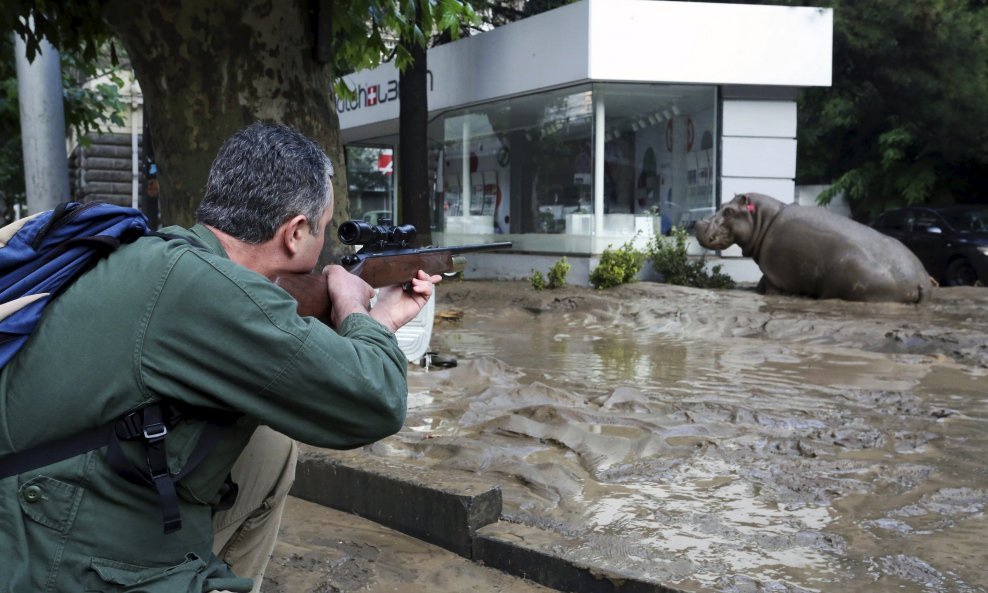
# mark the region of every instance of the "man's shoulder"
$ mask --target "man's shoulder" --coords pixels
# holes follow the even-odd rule
[[[206,229],[199,224],[194,227],[188,228],[177,226],[164,227],[148,235],[144,240],[152,240],[157,239],[166,243],[175,243],[176,245],[190,247],[218,255],[225,256],[222,248],[214,236]]]

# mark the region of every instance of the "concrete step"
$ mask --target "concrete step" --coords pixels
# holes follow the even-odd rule
[[[621,572],[595,562],[590,543],[525,525],[514,524],[501,520],[501,494],[497,487],[468,475],[419,468],[356,451],[331,451],[302,445],[293,496],[314,503],[358,516],[441,548],[465,561],[471,561],[556,590],[586,593],[673,593],[677,590],[643,576]]]

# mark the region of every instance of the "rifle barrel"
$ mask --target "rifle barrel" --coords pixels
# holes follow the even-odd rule
[[[510,248],[512,246],[512,242],[493,242],[495,243],[475,244],[448,247],[426,248],[427,249],[434,249],[438,251],[444,251],[448,250],[454,254],[481,251],[490,251]]]
[[[493,242],[495,243],[472,244],[455,246],[394,249],[386,249],[371,251],[358,252],[352,257],[354,261],[408,255],[418,255],[447,254],[453,255],[472,252],[487,251],[506,249],[512,246],[512,242]]]

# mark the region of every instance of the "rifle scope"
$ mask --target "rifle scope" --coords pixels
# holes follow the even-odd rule
[[[341,224],[338,231],[339,238],[342,243],[348,245],[363,245],[374,244],[404,246],[410,246],[416,237],[416,228],[410,224],[394,226],[389,219],[381,219],[382,224],[372,225],[364,221],[352,220]]]

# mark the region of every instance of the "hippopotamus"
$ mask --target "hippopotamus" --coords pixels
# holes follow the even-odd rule
[[[696,222],[696,239],[704,248],[720,250],[738,243],[744,256],[751,257],[758,265],[763,275],[756,290],[763,294],[784,294],[824,299],[921,303],[931,299],[934,283],[918,258],[900,242],[869,227],[819,207],[785,204],[764,194],[747,193],[738,195],[706,219]]]

